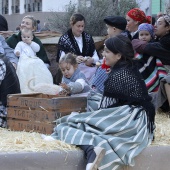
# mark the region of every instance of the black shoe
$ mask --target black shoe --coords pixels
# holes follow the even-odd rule
[[[87,163],[86,168],[86,170],[97,170],[97,169],[99,165],[102,160],[103,156],[104,158],[105,152],[106,152],[104,148],[98,147],[94,147],[94,151],[96,155],[96,156],[93,162],[89,163]]]

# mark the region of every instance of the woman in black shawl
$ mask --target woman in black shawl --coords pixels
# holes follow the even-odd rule
[[[59,59],[59,58],[70,52],[78,56],[77,57],[76,59],[79,64],[79,66],[80,70],[84,73],[87,79],[90,80],[96,69],[95,67],[91,67],[99,60],[99,58],[97,54],[92,36],[87,33],[84,31],[85,23],[85,18],[80,14],[73,14],[70,19],[70,23],[71,29],[68,30],[65,34],[60,37],[58,44],[57,59],[56,59],[58,63]]]

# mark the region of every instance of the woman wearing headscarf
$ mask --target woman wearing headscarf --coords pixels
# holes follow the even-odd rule
[[[145,14],[141,9],[137,8],[135,8],[131,9],[130,11],[128,11],[126,15],[127,25],[126,29],[130,32],[131,36],[131,39],[135,39],[138,38],[138,26],[143,23],[148,23],[150,22],[146,15]]]

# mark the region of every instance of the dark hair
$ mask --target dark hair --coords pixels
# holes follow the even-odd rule
[[[152,17],[152,25],[155,25],[156,20],[155,17]]]
[[[85,19],[84,16],[78,13],[76,13],[72,15],[70,19],[70,25],[74,25],[75,24],[79,21],[84,21],[85,23]]]
[[[76,66],[78,64],[76,60],[76,55],[72,54],[73,53],[69,53],[67,54],[62,57],[60,57],[59,64],[59,65],[64,62],[67,63],[72,64],[70,65]]]
[[[0,15],[0,31],[8,31],[8,24],[6,18],[4,16]]]
[[[116,54],[120,53],[121,55],[121,60],[125,61],[130,60],[131,62],[134,57],[134,52],[133,47],[131,42],[128,38],[123,35],[118,35],[114,37],[112,37],[110,38],[105,41],[105,44],[106,48],[115,54]]]

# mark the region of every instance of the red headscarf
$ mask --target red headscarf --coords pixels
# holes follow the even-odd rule
[[[150,16],[146,16],[147,22],[149,24],[153,23],[152,22],[152,17]]]
[[[136,21],[141,22],[139,23],[143,23],[147,22],[147,20],[146,16],[144,12],[138,8],[134,8],[130,10],[127,14],[129,17]]]

